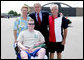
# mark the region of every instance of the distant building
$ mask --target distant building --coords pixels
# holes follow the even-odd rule
[[[1,13],[1,18],[6,18],[13,17],[15,15],[6,13]]]
[[[46,11],[50,14],[51,14],[50,7],[51,4],[57,4],[59,8],[59,12],[63,13],[64,16],[83,16],[83,8],[79,7],[75,7],[75,8],[68,5],[68,4],[57,2],[50,2],[52,3],[48,3],[43,5],[41,10]],[[30,12],[28,13],[32,13],[34,10],[34,8],[32,7],[30,7]]]

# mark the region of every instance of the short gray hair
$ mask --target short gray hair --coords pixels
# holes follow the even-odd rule
[[[50,7],[51,10],[54,6],[55,7],[58,9],[58,5],[57,4],[52,4]]]
[[[41,7],[41,4],[39,3],[35,3],[34,6],[37,4],[38,5]]]

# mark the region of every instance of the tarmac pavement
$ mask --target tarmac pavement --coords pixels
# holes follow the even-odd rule
[[[68,32],[66,42],[64,51],[62,53],[62,59],[83,59],[83,16],[79,16],[81,17],[68,17],[72,22],[71,27],[68,28]],[[16,18],[8,18],[10,19],[6,18],[1,18],[1,59],[16,59],[15,50],[14,52],[13,44],[14,42],[13,29],[14,22]],[[54,59],[57,59],[57,56],[55,52]]]

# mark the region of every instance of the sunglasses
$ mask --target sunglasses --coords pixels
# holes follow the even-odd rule
[[[28,25],[36,25],[33,23],[28,23]]]

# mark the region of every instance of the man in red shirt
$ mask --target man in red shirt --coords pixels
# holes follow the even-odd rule
[[[57,59],[61,59],[61,53],[64,49],[64,46],[66,42],[67,30],[68,24],[68,20],[64,17],[59,15],[58,12],[58,5],[54,5],[50,6],[50,7],[52,15],[50,16],[49,17],[49,49],[50,55],[50,59],[53,59],[54,57],[54,52],[57,51]]]

